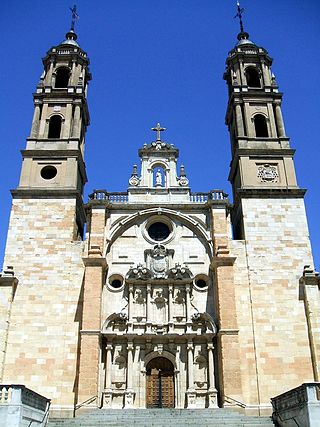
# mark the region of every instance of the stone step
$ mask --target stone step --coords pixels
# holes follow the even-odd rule
[[[80,415],[72,419],[49,419],[47,427],[100,427],[104,426],[113,427],[178,427],[217,427],[221,426],[238,427],[272,427],[274,425],[270,417],[251,417],[243,415],[224,409],[198,409],[194,410],[182,409],[136,409],[132,410],[128,409],[124,410],[96,410],[89,413]]]

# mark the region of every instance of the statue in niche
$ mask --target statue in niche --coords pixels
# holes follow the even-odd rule
[[[185,299],[184,298],[184,294],[182,290],[180,289],[178,289],[175,297],[174,301],[176,304],[180,304],[184,303]]]
[[[160,169],[158,169],[156,173],[156,179],[155,177],[156,182],[156,186],[158,187],[162,187],[162,175]]]
[[[140,288],[136,289],[135,293],[135,297],[134,302],[139,304],[143,304],[145,301],[143,294],[143,292]]]

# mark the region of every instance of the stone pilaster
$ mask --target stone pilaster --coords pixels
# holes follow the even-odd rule
[[[15,276],[12,268],[8,267],[0,274],[0,301],[1,299],[0,308],[0,358],[0,383],[3,382],[3,377],[5,361],[6,352],[8,339],[8,334],[10,326],[11,314],[11,309],[14,297],[15,292],[18,284],[18,280]]]
[[[103,258],[99,247],[92,247],[89,251],[88,257],[83,259],[86,268],[84,280],[82,324],[81,337],[81,347],[79,373],[78,404],[98,394],[99,374],[100,338],[101,318],[101,296],[103,283],[105,275],[105,270],[107,266],[105,258]]]
[[[229,255],[228,240],[228,225],[225,210],[217,210],[213,212],[213,235],[215,256],[212,262],[212,267],[215,272],[215,283],[216,305],[218,320],[218,341],[217,350],[219,370],[219,383],[222,401],[224,405],[229,398],[242,401],[242,390],[240,366],[240,349],[239,342],[234,283],[234,268],[233,266],[235,259]]]
[[[300,288],[300,293],[304,301],[305,313],[307,322],[309,341],[313,372],[314,377],[314,381],[319,382],[320,378],[320,319],[319,315],[320,311],[320,278],[319,273],[314,271],[310,266],[305,266],[302,277],[301,277],[299,282]]]

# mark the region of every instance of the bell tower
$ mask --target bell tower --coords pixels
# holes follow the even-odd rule
[[[80,47],[77,42],[77,36],[72,26],[71,30],[66,35],[66,39],[57,46],[51,48],[43,60],[44,69],[34,95],[34,112],[30,136],[27,140],[26,149],[22,151],[23,160],[20,180],[18,188],[13,193],[14,197],[23,196],[25,198],[38,196],[52,198],[59,198],[64,197],[76,199],[75,233],[81,238],[85,219],[82,199],[83,187],[87,180],[83,155],[84,151],[86,129],[89,124],[89,115],[86,97],[88,85],[91,75],[89,69],[89,60],[86,53]]]
[[[304,310],[299,294],[299,279],[305,265],[313,264],[304,200],[305,190],[298,187],[293,159],[295,152],[286,133],[281,110],[282,96],[271,68],[272,60],[267,51],[250,40],[248,33],[243,30],[242,11],[238,3],[238,15],[240,19],[240,31],[236,45],[228,54],[224,78],[227,83],[229,97],[226,116],[226,123],[229,129],[232,155],[229,178],[233,191],[232,221],[234,238],[231,245],[236,255],[234,270],[237,309],[239,325],[240,352],[242,357],[244,399],[261,411],[269,405],[269,398],[313,378],[307,329]],[[253,356],[252,363],[247,363],[248,347]],[[246,277],[240,277],[244,264],[246,269]],[[251,339],[247,333],[251,327]]]
[[[257,197],[270,195],[284,197],[303,197],[305,191],[300,189],[297,184],[293,160],[295,150],[291,149],[289,139],[286,134],[281,110],[282,96],[274,75],[271,69],[272,59],[264,48],[258,46],[249,39],[249,34],[244,31],[242,20],[242,11],[238,4],[238,15],[240,19],[240,31],[237,44],[229,53],[226,62],[226,70],[224,76],[228,86],[229,99],[226,116],[226,121],[230,134],[232,157],[229,179],[232,185],[234,201],[233,223],[235,238],[242,238],[244,234],[242,219],[242,199],[248,197]]]
[[[16,286],[11,310],[8,316],[1,370],[2,382],[23,384],[44,395],[50,395],[54,400],[53,410],[72,412],[78,385],[77,361],[79,349],[79,333],[81,327],[82,287],[84,268],[82,259],[85,243],[82,239],[85,220],[85,213],[82,197],[84,185],[87,181],[84,160],[85,135],[89,120],[87,97],[88,83],[91,79],[88,56],[78,43],[73,23],[63,42],[49,50],[43,60],[43,72],[34,94],[34,112],[30,135],[27,139],[26,147],[22,152],[23,161],[19,185],[12,193],[13,199],[4,262],[4,270],[9,271]],[[23,334],[20,328],[23,322]]]

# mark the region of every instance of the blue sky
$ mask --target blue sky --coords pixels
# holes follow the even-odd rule
[[[227,102],[227,89],[222,77],[227,53],[235,44],[239,26],[234,16],[236,12],[236,0],[77,0],[79,19],[76,28],[79,44],[89,54],[93,78],[89,91],[89,104],[91,123],[87,133],[85,159],[89,181],[86,186],[85,197],[95,188],[105,188],[109,191],[125,191],[133,163],[138,161],[137,151],[144,143],[152,140],[153,134],[149,129],[159,121],[167,128],[164,139],[180,148],[180,159],[184,164],[193,191],[208,191],[214,188],[221,188],[231,195],[231,188],[227,180],[230,160],[229,136],[224,121]],[[316,268],[320,268],[319,214],[320,210],[319,185],[319,101],[320,97],[318,44],[320,39],[320,2],[313,0],[271,0],[267,2],[243,0],[245,28],[255,43],[266,48],[274,59],[273,70],[280,88],[284,93],[283,112],[287,133],[291,138],[291,146],[297,150],[295,158],[296,171],[300,187],[307,188],[306,204]],[[29,134],[33,111],[32,94],[42,72],[42,58],[50,47],[62,41],[70,25],[69,6],[73,6],[73,0],[40,1],[2,0],[0,23],[2,30],[2,66],[0,70],[2,89],[0,104],[2,139],[2,165],[0,172],[1,213],[0,220],[0,259],[4,249],[11,203],[10,190],[18,185],[21,163],[20,150],[25,147],[25,139]]]

